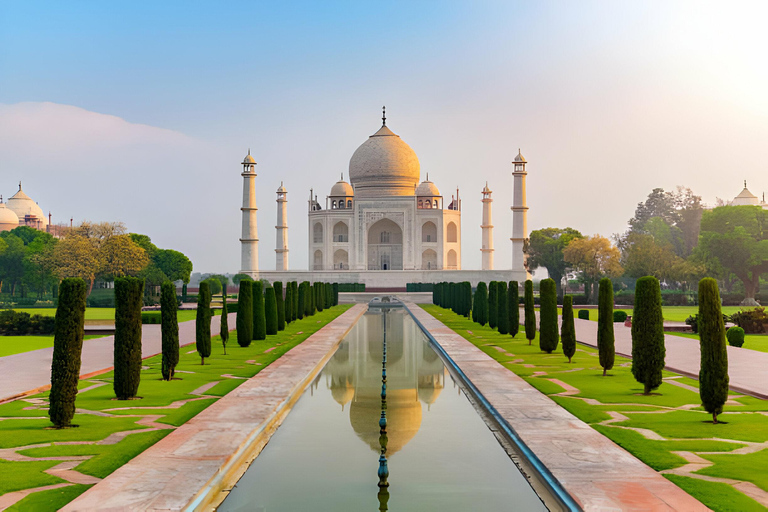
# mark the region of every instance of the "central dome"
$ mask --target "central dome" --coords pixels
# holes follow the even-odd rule
[[[350,160],[349,169],[349,177],[355,191],[355,196],[362,197],[405,196],[413,196],[420,176],[420,165],[416,154],[411,147],[384,125],[355,151]]]

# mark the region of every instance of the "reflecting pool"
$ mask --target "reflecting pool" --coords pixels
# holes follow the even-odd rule
[[[528,511],[547,510],[460,389],[409,314],[404,309],[370,309],[351,330],[317,378],[306,391],[218,510],[226,511],[416,511],[523,510]]]

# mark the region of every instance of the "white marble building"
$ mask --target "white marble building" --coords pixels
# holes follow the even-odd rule
[[[447,206],[436,185],[427,179],[419,184],[420,172],[419,160],[409,145],[384,125],[356,150],[349,163],[350,184],[342,179],[333,185],[323,205],[315,197],[310,197],[308,214],[309,228],[309,270],[461,270],[461,201],[455,196]]]

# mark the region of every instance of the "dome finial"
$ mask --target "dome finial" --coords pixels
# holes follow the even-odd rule
[[[744,180],[744,187],[746,190],[747,186],[747,182],[748,181]]]
[[[344,172],[340,173],[340,181],[344,181],[343,177],[343,173]]]
[[[429,181],[429,175],[427,171],[426,176],[426,181]]]
[[[382,115],[383,113],[382,119],[383,123],[382,126],[386,126],[386,108],[384,105],[382,108]]]
[[[22,189],[22,183],[20,179],[19,184],[19,191],[23,190]]]

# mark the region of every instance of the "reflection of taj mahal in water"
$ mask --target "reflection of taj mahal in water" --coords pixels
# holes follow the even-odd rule
[[[358,341],[352,345],[346,338],[323,370],[323,375],[334,400],[349,411],[349,420],[357,436],[376,452],[380,451],[380,431],[378,422],[381,414],[383,323],[387,321],[387,337],[388,341],[386,373],[387,429],[388,440],[387,455],[392,455],[404,447],[418,433],[422,420],[422,403],[429,408],[439,397],[445,382],[445,367],[436,352],[426,343],[421,340],[423,336],[415,323],[392,319],[386,316],[408,314],[402,310],[385,313],[366,313],[366,322],[359,322],[355,328],[367,330],[355,337]]]
[[[470,281],[474,284],[480,280],[526,280],[524,248],[527,239],[526,160],[519,151],[513,162],[514,198],[512,207],[513,227],[511,264],[500,266],[510,270],[495,270],[492,213],[492,192],[487,183],[479,193],[477,204],[482,206],[482,272],[462,269],[462,234],[461,215],[463,202],[457,189],[448,202],[429,178],[429,172],[420,184],[421,172],[419,160],[413,149],[388,127],[384,115],[381,127],[356,149],[349,162],[348,183],[343,176],[332,187],[323,203],[311,189],[308,204],[308,273],[289,272],[288,225],[288,191],[282,184],[277,191],[276,271],[259,271],[255,195],[256,161],[249,153],[243,162],[242,253],[241,272],[272,281],[302,280],[336,282],[358,282],[370,285],[403,287],[410,282]]]

